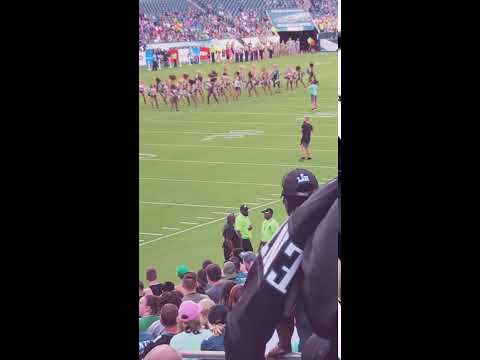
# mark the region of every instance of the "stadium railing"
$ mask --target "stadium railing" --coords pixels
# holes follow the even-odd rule
[[[225,358],[225,352],[221,351],[179,351],[180,355],[185,359],[197,358],[201,358],[207,360],[213,360],[217,359],[224,360]],[[301,359],[301,353],[289,353],[275,358],[277,359],[284,360],[297,359]]]

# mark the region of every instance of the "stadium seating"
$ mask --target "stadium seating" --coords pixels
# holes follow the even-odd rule
[[[166,12],[179,12],[186,11],[191,5],[185,0],[181,1],[177,0],[140,0],[139,5],[140,11],[145,14],[151,15],[155,15]]]
[[[202,8],[207,9],[213,9],[218,12],[219,11],[228,11],[234,15],[239,15],[242,10],[254,10],[260,14],[258,15],[263,15],[263,12],[268,9],[285,8],[297,8],[295,0],[240,0],[236,1],[224,0],[194,0],[194,2],[199,4]]]
[[[197,0],[139,0],[140,11],[139,46],[143,50],[148,43],[206,40],[214,38],[223,39],[243,38],[253,36],[265,36],[271,34],[271,24],[266,15],[266,10],[273,9],[300,8],[311,11],[314,20],[321,32],[335,32],[337,27],[337,0]]]

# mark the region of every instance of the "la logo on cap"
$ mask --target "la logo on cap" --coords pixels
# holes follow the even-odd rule
[[[308,176],[307,176],[302,173],[297,177],[297,182],[300,183],[304,182],[308,182],[310,181]]]

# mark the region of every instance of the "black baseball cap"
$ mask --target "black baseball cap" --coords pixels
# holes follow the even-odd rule
[[[273,209],[269,208],[264,209],[266,210],[260,211],[263,213],[267,213],[267,212],[271,214],[272,216],[273,214]]]
[[[249,209],[246,204],[242,204],[240,207],[240,210],[249,210]]]
[[[319,186],[318,182],[314,174],[308,170],[304,169],[294,169],[285,175],[282,180],[282,192],[281,196],[290,196],[309,197]]]

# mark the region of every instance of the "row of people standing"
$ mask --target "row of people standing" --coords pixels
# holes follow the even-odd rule
[[[254,61],[267,59],[271,59],[275,56],[292,55],[300,53],[300,41],[290,39],[286,42],[272,43],[273,42],[264,43],[260,42],[256,44],[249,43],[243,46],[236,47],[231,43],[227,43],[223,49],[217,48],[210,52],[210,58],[212,63],[219,62],[229,62],[234,63]]]

